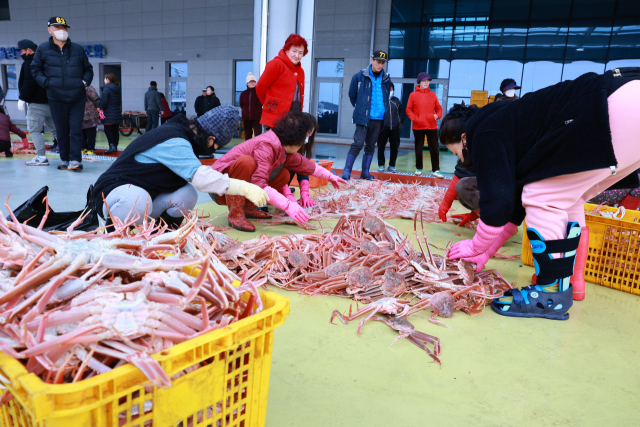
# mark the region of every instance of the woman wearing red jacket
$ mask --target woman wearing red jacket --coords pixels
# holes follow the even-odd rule
[[[260,123],[270,128],[274,126],[276,122],[290,111],[302,111],[305,75],[300,62],[308,52],[307,41],[298,34],[291,34],[287,39],[283,48],[276,57],[267,63],[265,69],[256,86],[256,93],[263,106],[262,115]]]
[[[415,139],[416,170],[415,175],[422,175],[423,163],[423,156],[422,152],[426,136],[431,156],[432,169],[434,177],[443,178],[439,170],[439,153],[438,148],[437,125],[436,121],[442,117],[442,108],[436,95],[430,90],[429,86],[431,79],[430,74],[423,72],[418,74],[417,85],[414,92],[410,94],[406,110],[407,115],[412,121],[412,127]]]

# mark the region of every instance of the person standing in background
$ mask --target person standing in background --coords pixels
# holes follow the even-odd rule
[[[204,114],[213,109],[221,105],[219,98],[216,97],[215,93],[215,89],[211,86],[207,86],[206,91],[206,96],[201,97],[199,110]]]
[[[370,65],[354,75],[351,81],[349,92],[349,98],[354,109],[353,116],[353,123],[357,125],[354,135],[354,140],[349,151],[343,172],[342,178],[346,180],[350,179],[352,167],[364,145],[364,153],[360,178],[371,180],[375,179],[369,172],[380,131],[383,126],[385,113],[389,107],[389,96],[392,83],[389,76],[383,68],[388,58],[387,52],[375,51],[372,56]]]
[[[263,107],[260,123],[269,129],[273,127],[276,122],[291,111],[301,112],[304,98],[304,86],[305,74],[300,62],[303,57],[308,53],[308,45],[306,40],[298,34],[291,34],[287,39],[284,46],[275,58],[268,62],[262,75],[256,86],[256,93]]]
[[[162,105],[162,113],[160,117],[161,123],[162,124],[163,124],[167,121],[173,117],[173,113],[171,111],[165,96],[161,91],[160,94]]]
[[[262,112],[262,105],[256,93],[256,79],[253,73],[249,72],[246,79],[247,89],[241,93],[239,103],[242,110],[242,119],[244,124],[245,140],[247,140],[259,135],[262,133],[262,128],[260,123]]]
[[[54,147],[57,146],[56,130],[49,105],[46,89],[39,86],[36,81],[31,72],[31,65],[37,46],[33,41],[25,39],[18,42],[18,47],[24,62],[21,68],[18,84],[19,90],[19,94],[18,109],[22,111],[26,110],[27,129],[31,136],[38,155],[31,160],[24,163],[29,166],[49,166],[49,162],[46,155],[45,143],[43,133],[43,128],[45,123],[50,130],[54,138]]]
[[[87,86],[86,89],[87,100],[85,104],[84,118],[82,127],[83,137],[83,147],[82,154],[95,155],[95,146],[97,130],[97,126],[100,122],[100,117],[98,109],[100,105],[100,98],[97,92],[93,86]]]
[[[426,137],[430,153],[433,175],[438,178],[444,178],[439,169],[439,158],[437,120],[442,117],[442,108],[435,93],[431,92],[429,85],[431,81],[430,74],[423,72],[418,74],[417,82],[418,86],[415,87],[415,91],[410,94],[406,109],[407,116],[413,121],[412,125],[415,141],[416,170],[415,175],[419,176],[422,175],[423,163],[423,150],[425,137]]]
[[[61,163],[57,168],[61,170],[72,170],[78,172],[83,170],[81,153],[83,137],[82,128],[86,98],[85,88],[91,84],[93,77],[93,67],[89,61],[84,49],[80,44],[72,43],[69,37],[69,27],[66,20],[61,17],[51,17],[48,22],[48,31],[51,36],[47,42],[41,44],[37,49],[31,65],[31,71],[38,84],[47,90],[47,94],[52,117],[55,124],[59,144]]]
[[[160,95],[157,89],[157,83],[151,80],[149,90],[145,93],[144,106],[145,110],[147,114],[147,123],[146,130],[147,132],[154,129],[158,126],[159,118],[162,113],[162,103]]]
[[[405,116],[404,109],[399,98],[394,96],[394,86],[392,82],[389,98],[389,109],[385,112],[384,121],[384,126],[380,133],[378,140],[378,156],[379,172],[385,172],[385,149],[387,141],[390,141],[390,158],[388,171],[393,173],[397,172],[395,166],[398,153],[398,149],[400,144],[400,132]]]
[[[202,101],[205,96],[206,96],[207,88],[204,88],[201,95],[197,97],[194,103],[194,107],[197,117],[201,117],[204,113],[201,110]]]
[[[100,109],[103,117],[104,131],[108,141],[109,149],[104,153],[108,154],[116,152],[119,140],[119,127],[122,121],[121,106],[121,91],[120,84],[115,75],[111,73],[106,73],[104,79],[105,86],[102,91],[102,98],[100,104]]]
[[[516,90],[522,87],[518,86],[515,80],[510,78],[506,78],[501,82],[500,89],[501,93],[498,93],[495,97],[495,101],[505,100],[512,101],[520,98],[516,95]]]

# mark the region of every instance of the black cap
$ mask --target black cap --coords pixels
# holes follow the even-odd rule
[[[517,85],[516,81],[514,79],[508,78],[502,81],[500,86],[500,90],[504,92],[505,91],[511,89],[520,89],[521,87]]]
[[[23,49],[32,49],[34,52],[37,48],[37,45],[32,41],[27,39],[23,39],[18,42],[18,49],[22,50]]]
[[[48,21],[48,26],[64,26],[68,28],[70,28],[67,22],[64,18],[57,16],[53,17],[51,17]]]
[[[388,61],[388,57],[387,53],[383,51],[377,50],[378,51],[374,51],[372,58],[375,60]]]

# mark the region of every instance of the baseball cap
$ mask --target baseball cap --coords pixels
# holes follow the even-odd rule
[[[63,18],[58,16],[55,16],[48,19],[48,26],[64,26],[68,28],[70,28],[68,24],[67,23],[66,19]]]
[[[388,56],[386,52],[379,50],[375,51],[374,52],[372,58],[375,60],[388,61]]]
[[[519,89],[521,88],[516,82],[514,79],[509,78],[507,79],[506,79],[501,82],[500,89],[501,91],[505,91],[511,89]]]

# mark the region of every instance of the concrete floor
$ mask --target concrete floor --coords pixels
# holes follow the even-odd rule
[[[276,291],[291,298],[291,314],[275,335],[267,421],[266,426],[412,426],[430,424],[449,426],[465,425],[518,426],[631,426],[640,424],[640,368],[640,342],[635,334],[640,318],[640,297],[588,283],[586,300],[573,305],[570,319],[565,322],[536,319],[516,319],[498,316],[489,309],[473,318],[459,312],[447,321],[451,329],[431,324],[426,319],[429,313],[410,318],[416,329],[441,338],[443,367],[432,364],[426,354],[405,340],[389,345],[398,334],[384,324],[373,322],[365,326],[361,336],[356,335],[357,324],[333,326],[328,322],[334,308],[345,312],[350,301],[329,297],[304,298],[293,292]],[[17,156],[0,163],[3,184],[0,188],[0,201],[12,192],[11,206],[16,207],[44,185],[50,185],[51,207],[59,211],[82,209],[87,187],[110,165],[109,161],[85,162],[85,172],[77,173],[55,170],[60,158],[50,156],[51,167],[28,168],[22,163],[31,156]],[[498,270],[517,287],[529,284],[533,269],[516,260],[492,260],[486,266]],[[303,232],[299,227],[285,225],[273,227],[259,226],[256,233],[227,232],[230,236],[243,240],[262,234],[283,235]],[[442,248],[453,236],[453,224],[429,224],[427,230],[431,242]],[[214,223],[226,226],[226,208],[210,202],[207,195],[201,195],[199,208],[217,218]],[[391,223],[406,235],[413,236],[413,221],[394,219]],[[519,254],[521,245],[509,241],[503,248],[509,254]],[[322,147],[338,157],[349,149],[341,146]],[[408,153],[397,160],[410,168],[413,154]],[[463,228],[455,240],[472,238],[472,231]],[[456,158],[442,154],[443,162],[453,167]],[[519,234],[511,240],[522,241]]]

